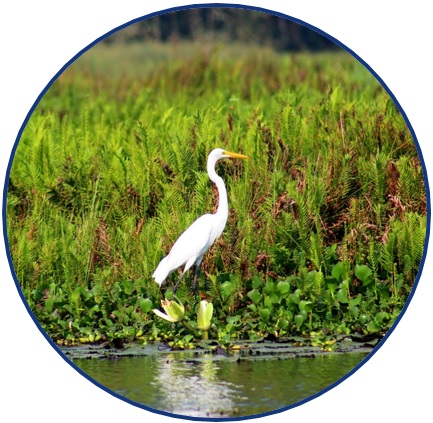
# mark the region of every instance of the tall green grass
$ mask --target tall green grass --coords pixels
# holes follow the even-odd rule
[[[263,49],[218,47],[211,49],[192,47],[181,58],[172,47],[152,45],[147,51],[145,46],[113,47],[100,46],[85,54],[52,85],[33,113],[23,133],[15,155],[9,181],[7,209],[8,238],[16,275],[33,310],[52,338],[73,340],[90,334],[157,337],[166,323],[155,321],[150,312],[160,295],[150,275],[181,233],[197,216],[215,209],[218,198],[206,173],[206,156],[213,148],[221,147],[248,155],[249,161],[220,163],[217,170],[228,187],[230,214],[225,232],[205,257],[202,266],[207,284],[203,294],[220,306],[216,325],[218,336],[254,337],[268,333],[307,333],[329,327],[336,331],[386,331],[398,315],[413,285],[423,252],[426,227],[426,197],[422,170],[412,137],[398,109],[380,84],[359,63],[345,53],[284,55]],[[179,293],[195,307],[185,282]],[[233,316],[238,316],[243,325],[232,325]],[[376,315],[386,311],[387,318]]]

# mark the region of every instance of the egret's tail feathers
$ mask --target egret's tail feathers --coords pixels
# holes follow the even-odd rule
[[[154,272],[152,276],[155,280],[155,282],[161,286],[162,284],[168,276],[170,272],[168,268],[167,267],[167,257],[161,260],[161,261]]]

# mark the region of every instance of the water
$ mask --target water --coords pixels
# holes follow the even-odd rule
[[[177,352],[135,357],[122,357],[115,360],[75,359],[74,363],[96,381],[118,394],[128,399],[151,408],[179,415],[199,417],[237,417],[253,415],[278,410],[310,397],[335,382],[355,367],[367,355],[362,353],[343,353],[317,356],[313,358],[299,358],[239,361],[223,359],[213,356],[196,359],[193,353],[181,353]]]

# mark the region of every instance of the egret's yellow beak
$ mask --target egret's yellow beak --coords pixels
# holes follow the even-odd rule
[[[248,159],[248,157],[244,155],[237,153],[230,152],[225,150],[223,154],[228,156],[232,158]]]

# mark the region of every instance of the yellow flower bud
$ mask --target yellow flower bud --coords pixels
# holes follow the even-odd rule
[[[166,314],[157,309],[153,309],[154,313],[161,318],[170,322],[178,322],[182,321],[185,315],[185,310],[183,305],[171,300],[161,300],[161,304]]]
[[[198,328],[205,331],[209,329],[211,322],[213,311],[213,305],[205,300],[202,300],[199,305],[198,313],[197,318],[197,324]]]

